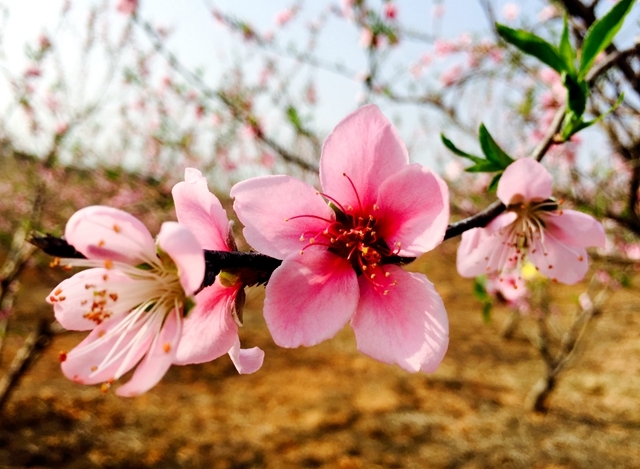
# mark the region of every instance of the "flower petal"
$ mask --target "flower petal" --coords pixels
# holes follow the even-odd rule
[[[379,209],[378,231],[393,251],[400,245],[399,256],[418,256],[432,249],[442,242],[449,220],[449,198],[448,189],[443,180],[427,169],[417,164],[412,164],[386,179],[380,187],[377,202]]]
[[[254,347],[250,349],[240,349],[240,340],[236,336],[236,341],[231,349],[228,353],[239,374],[250,374],[255,372],[261,368],[264,360],[264,351],[258,347]]]
[[[74,248],[90,259],[100,259],[123,262],[131,265],[135,265],[146,262],[153,262],[156,258],[156,248],[153,238],[145,226],[137,219],[126,212],[111,207],[101,206],[90,206],[77,211],[68,221],[65,231],[65,238]]]
[[[580,247],[597,247],[604,248],[606,240],[604,229],[601,223],[591,216],[574,210],[563,210],[556,214],[545,217],[544,221],[547,226],[547,230],[556,238],[560,241],[573,246]]]
[[[586,273],[588,269],[588,257],[585,249],[581,247],[576,247],[570,246],[558,240],[549,232],[545,232],[544,245],[537,236],[528,254],[531,261],[539,270],[544,276],[565,284],[574,284],[580,281]]]
[[[129,277],[114,269],[95,268],[79,272],[59,284],[47,298],[47,302],[53,305],[55,317],[66,330],[91,330],[98,324],[107,319],[127,313],[132,308],[139,304],[139,300],[123,294],[125,290],[129,290],[134,281]]]
[[[333,212],[314,187],[289,176],[266,176],[250,179],[236,184],[231,190],[231,196],[235,198],[234,207],[239,219],[245,226],[243,233],[246,240],[257,251],[282,260],[290,254],[299,252],[308,242],[309,237],[313,237],[328,226],[328,220],[335,218]],[[301,241],[302,235],[308,241]]]
[[[509,243],[509,226],[518,216],[512,212],[507,212],[498,216],[485,228],[474,228],[463,233],[461,241],[458,248],[456,261],[458,273],[463,277],[470,278],[492,272],[500,272],[513,264],[515,251]]]
[[[205,264],[204,253],[198,240],[188,228],[176,222],[165,222],[161,227],[160,232],[157,237],[159,247],[170,256],[177,266],[181,284],[188,295],[196,291],[200,286],[204,277],[205,269]]]
[[[188,167],[185,171],[185,181],[177,184],[172,188],[172,193],[179,223],[188,227],[198,240],[203,249],[225,251],[230,251],[227,241],[229,230],[229,221],[226,213],[217,197],[208,190],[207,181],[199,170]]]
[[[181,340],[175,357],[174,364],[183,365],[212,361],[228,352],[233,345],[238,336],[237,326],[231,314],[231,306],[238,291],[238,287],[224,287],[217,278],[213,285],[205,288],[196,295],[196,307],[188,313],[184,320]]]
[[[174,309],[169,314],[164,321],[162,328],[155,337],[152,344],[144,358],[137,367],[131,379],[116,390],[116,395],[127,397],[139,395],[147,391],[157,384],[166,373],[173,362],[180,339],[182,322],[180,310]]]
[[[77,346],[67,354],[61,365],[62,370],[66,377],[81,384],[93,384],[115,380],[127,372],[137,364],[147,351],[153,339],[155,330],[149,320],[137,320],[133,316],[127,315],[112,318],[95,327],[91,333]]]
[[[264,306],[264,316],[268,327],[276,344],[285,347],[311,346],[332,337],[347,323],[354,313],[357,305],[359,293],[356,274],[349,262],[324,250],[307,250],[303,255],[295,254],[285,259],[280,267],[274,271],[266,287]]]
[[[343,119],[324,142],[320,164],[320,178],[323,191],[340,202],[345,208],[349,205],[355,208],[359,207],[358,196],[365,211],[369,210],[377,200],[378,189],[387,178],[404,168],[409,162],[407,150],[392,124],[375,105],[368,105],[360,108]],[[355,190],[350,183],[344,174],[354,182]]]
[[[542,200],[550,198],[552,194],[552,177],[542,164],[530,158],[523,158],[517,160],[506,168],[498,184],[497,193],[498,198],[506,205],[525,201]]]
[[[359,280],[361,296],[356,313],[351,322],[356,338],[358,350],[384,363],[396,364],[411,372],[421,371],[431,372],[435,371],[445,355],[448,345],[448,318],[441,298],[435,290],[432,283],[422,274],[406,272],[396,266],[388,266],[387,270],[399,282],[385,295],[365,278],[361,276]]]

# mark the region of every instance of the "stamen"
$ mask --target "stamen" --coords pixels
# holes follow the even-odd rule
[[[345,174],[347,173],[343,173],[343,176],[347,178],[352,187],[357,199],[360,211],[362,212],[363,211],[363,207],[358,193],[354,184],[350,177]]]

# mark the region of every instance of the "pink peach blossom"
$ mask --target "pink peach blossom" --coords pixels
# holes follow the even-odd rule
[[[62,261],[64,265],[91,267],[60,283],[46,299],[53,305],[56,318],[65,328],[73,330],[91,330],[89,336],[70,352],[61,355],[62,371],[68,378],[83,384],[112,383],[139,363],[131,379],[117,390],[117,394],[127,396],[143,393],[155,385],[166,372],[174,360],[182,331],[182,317],[187,311],[190,297],[199,287],[204,276],[205,266],[203,252],[193,234],[185,227],[173,222],[164,222],[157,239],[158,249],[151,235],[141,222],[128,213],[110,207],[94,206],[79,210],[68,221],[65,232],[65,239],[88,259],[66,259]]]
[[[117,6],[117,10],[121,13],[127,15],[131,15],[135,13],[138,7],[138,0],[120,0]]]
[[[442,360],[448,346],[448,321],[442,300],[424,275],[406,272],[397,265],[401,256],[418,256],[442,242],[449,216],[448,191],[443,181],[429,170],[417,164],[409,164],[407,150],[391,124],[375,105],[367,105],[347,116],[324,142],[320,164],[321,193],[306,183],[285,175],[259,177],[236,184],[231,191],[237,215],[244,225],[245,239],[258,251],[282,260],[282,265],[274,271],[266,287],[264,316],[275,342],[284,347],[310,346],[333,337],[349,320],[355,333],[358,350],[384,363],[395,363],[410,371],[434,371]]]
[[[387,19],[391,19],[392,20],[397,18],[398,9],[396,4],[393,2],[389,1],[384,4],[383,9],[384,15]]]
[[[242,285],[223,286],[219,280],[197,293],[203,281],[205,270],[203,249],[228,250],[229,222],[219,202],[206,188],[206,181],[197,170],[187,169],[185,181],[176,185],[173,191],[180,223],[168,222],[163,224],[156,243],[142,223],[130,214],[110,207],[94,206],[77,211],[68,222],[65,233],[66,240],[88,259],[61,259],[64,265],[91,267],[60,283],[46,299],[53,305],[56,317],[63,327],[73,330],[91,330],[89,336],[70,352],[61,355],[63,373],[69,378],[83,384],[105,383],[107,387],[138,364],[132,378],[115,392],[122,396],[133,396],[145,392],[156,384],[172,364],[180,365],[210,361],[228,352],[239,373],[251,373],[260,368],[264,354],[259,348],[240,350],[237,328],[230,311]]]
[[[508,3],[504,5],[502,12],[503,16],[505,20],[510,22],[515,20],[519,16],[520,12],[519,6],[514,3]]]
[[[560,209],[558,204],[552,197],[552,176],[539,162],[525,157],[514,162],[505,171],[498,185],[497,196],[507,207],[507,211],[497,217],[484,228],[475,228],[463,233],[457,256],[457,271],[464,277],[474,277],[485,273],[510,271],[521,267],[526,260],[531,261],[543,275],[566,284],[573,284],[582,279],[589,267],[585,248],[590,246],[604,247],[605,241],[604,229],[600,223],[590,216],[580,212]]]
[[[240,280],[228,275],[222,280],[218,276],[213,285],[203,288],[195,297],[196,303],[195,307],[184,320],[182,339],[178,347],[174,363],[181,365],[211,361],[226,353],[230,355],[239,373],[244,374],[252,373],[261,367],[265,353],[257,347],[246,349],[239,349],[238,328],[231,312],[238,296],[243,293],[244,287],[240,281],[231,282],[230,279]],[[236,248],[231,231],[231,224],[219,200],[207,189],[207,181],[198,170],[188,167],[185,171],[185,181],[175,185],[172,192],[179,223],[189,228],[203,249],[217,251],[230,251]]]

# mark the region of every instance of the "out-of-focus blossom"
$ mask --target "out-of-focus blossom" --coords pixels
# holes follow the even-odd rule
[[[498,185],[497,196],[507,207],[507,211],[497,217],[484,228],[475,228],[464,233],[458,250],[457,261],[458,272],[466,278],[493,272],[502,272],[518,269],[527,261],[532,262],[544,276],[572,285],[582,279],[588,268],[586,248],[591,246],[604,247],[605,243],[604,229],[600,223],[590,216],[573,210],[562,210],[557,202],[551,198],[552,178],[548,171],[538,162],[527,157],[514,162],[505,171]]]
[[[396,4],[391,1],[389,1],[384,4],[383,8],[384,16],[388,19],[392,20],[397,18],[398,9]]]
[[[432,17],[435,18],[440,18],[444,15],[445,11],[445,6],[441,3],[434,5],[432,9]]]
[[[545,22],[549,20],[558,16],[559,16],[559,12],[557,7],[554,5],[547,5],[541,9],[538,15],[538,17],[541,22]]]
[[[364,27],[366,28],[362,28],[359,43],[361,47],[365,48],[369,48],[374,46],[374,35],[371,29]]]
[[[461,78],[462,74],[462,67],[459,65],[454,65],[449,68],[442,73],[440,77],[440,80],[443,85],[448,87],[454,84]]]
[[[440,39],[436,39],[433,46],[435,54],[441,57],[443,57],[457,51],[457,45],[451,41]]]
[[[24,75],[27,78],[36,77],[40,77],[42,73],[42,71],[40,67],[36,65],[31,65],[25,70]]]
[[[274,19],[275,24],[281,27],[285,25],[291,21],[295,15],[295,11],[290,8],[288,8],[284,10],[277,13]]]
[[[128,15],[131,15],[135,13],[139,5],[139,0],[120,0],[117,6],[117,10],[121,13]]]
[[[320,162],[320,180],[324,192],[289,176],[267,176],[240,182],[231,189],[235,211],[243,224],[245,238],[254,249],[284,261],[273,273],[266,287],[264,316],[275,342],[284,347],[310,346],[332,337],[350,320],[359,350],[385,363],[396,363],[410,371],[434,371],[442,360],[448,344],[448,322],[442,301],[430,282],[421,274],[406,272],[397,265],[397,256],[417,256],[432,249],[442,241],[448,221],[448,191],[443,181],[429,170],[417,164],[409,164],[407,150],[391,124],[375,105],[368,105],[347,116],[325,141]]]
[[[520,14],[520,10],[518,6],[514,3],[508,3],[504,5],[502,12],[503,16],[505,20],[510,22],[516,20]]]

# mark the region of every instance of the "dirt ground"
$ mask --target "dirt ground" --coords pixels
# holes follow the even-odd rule
[[[273,344],[260,316],[261,289],[252,290],[241,336],[244,347],[259,346],[267,352],[264,366],[257,374],[239,377],[227,356],[209,364],[172,368],[160,384],[142,397],[125,399],[65,380],[58,367],[58,351],[71,349],[85,334],[60,334],[22,381],[0,415],[0,467],[83,468],[317,468],[640,468],[640,286],[636,277],[634,290],[618,290],[588,329],[585,340],[560,380],[546,416],[524,411],[523,402],[544,368],[532,343],[533,320],[525,318],[511,340],[500,339],[498,332],[508,310],[494,308],[491,324],[483,325],[479,305],[472,295],[472,282],[458,277],[453,264],[455,244],[446,245],[422,259],[429,277],[445,300],[451,323],[451,339],[448,354],[435,374],[410,374],[394,366],[383,365],[357,352],[352,332],[347,327],[334,339],[312,348],[280,349]],[[0,365],[3,374],[37,317],[52,313],[42,299],[56,282],[27,286],[18,309],[24,311],[31,300],[39,308],[12,318]],[[562,324],[580,287],[558,287],[557,295],[567,307],[557,320]]]

